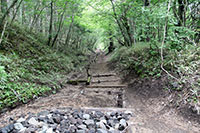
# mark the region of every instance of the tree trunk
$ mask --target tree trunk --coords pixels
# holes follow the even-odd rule
[[[11,21],[11,25],[15,19],[21,5],[23,1],[24,0],[21,0],[16,9],[16,12],[15,12],[13,17]]]
[[[61,29],[64,15],[66,10],[66,6],[67,4],[66,2],[64,9],[64,10],[61,15],[58,29],[56,34],[54,38],[52,44],[52,48],[54,46],[56,42]]]
[[[74,15],[72,15],[72,22],[70,24],[69,28],[65,42],[65,45],[68,45],[70,38],[70,34],[73,26],[74,20]]]
[[[26,23],[25,8],[25,6],[23,2],[22,4],[22,8],[21,11],[22,9],[21,13],[21,17],[22,19],[21,18],[22,24],[22,25]]]
[[[112,52],[113,52],[114,48],[114,44],[112,34],[110,31],[109,36],[110,36],[109,39],[110,40],[108,50],[108,54]]]
[[[149,0],[144,0],[144,6],[149,6],[150,4]]]
[[[123,20],[122,24],[123,24],[126,30],[128,37],[129,43],[128,43],[130,47],[132,45],[133,41],[130,29],[130,24],[129,26],[128,20],[126,16],[126,12],[124,17],[123,15]]]
[[[49,35],[47,45],[50,46],[51,45],[52,37],[52,32],[53,18],[53,0],[51,0],[51,5],[50,3],[51,7],[51,13],[50,17],[49,30]]]
[[[3,15],[3,16],[0,21],[0,23],[3,23],[5,19],[8,15],[10,11],[15,5],[18,1],[19,0],[14,0],[10,6]]]
[[[123,37],[125,42],[125,45],[129,46],[129,42],[124,32],[119,20],[117,14],[116,13],[115,6],[113,2],[113,0],[110,0],[111,4],[112,4],[112,8],[114,13],[114,17],[117,23]]]
[[[178,0],[178,18],[179,16],[178,22],[178,26],[183,26],[184,24],[184,18],[185,6],[185,2],[184,1],[186,0]]]

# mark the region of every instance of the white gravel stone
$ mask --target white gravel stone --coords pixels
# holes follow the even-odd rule
[[[115,129],[118,130],[119,126],[118,122],[115,126]]]
[[[14,127],[16,130],[20,130],[24,129],[24,126],[20,123],[16,123],[15,122]]]
[[[94,123],[95,125],[94,120],[86,120],[84,121],[86,125],[94,125]]]
[[[106,114],[110,116],[112,112],[107,112]]]
[[[119,124],[125,127],[127,126],[127,123],[125,119],[121,119]]]
[[[34,126],[38,126],[39,124],[38,120],[37,122],[36,120],[33,116],[28,122],[30,124]]]
[[[84,130],[88,130],[87,129],[86,125],[82,125],[84,124],[80,125],[77,127]]]
[[[20,133],[26,133],[26,129],[28,129],[24,127],[24,128],[17,132]]]
[[[49,119],[52,118],[52,114],[48,114],[47,116]]]
[[[84,118],[87,120],[90,119],[90,115],[88,114],[84,114],[83,117]]]
[[[133,112],[126,110],[128,111],[123,112],[126,114],[132,115],[133,113]]]
[[[27,119],[21,118],[20,118],[15,122],[19,123],[23,122]]]
[[[99,123],[99,127],[105,130],[107,130],[106,126],[105,126],[104,122],[100,121]]]
[[[46,132],[47,133],[53,133],[53,128],[49,128]]]
[[[107,122],[104,118],[104,120],[99,121],[103,123],[106,124],[107,124]]]
[[[109,132],[103,129],[97,129],[97,133],[107,133]]]

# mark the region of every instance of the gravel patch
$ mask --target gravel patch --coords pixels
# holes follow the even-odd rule
[[[13,120],[10,124],[0,129],[0,133],[29,133],[33,132],[42,133],[120,133],[124,131],[127,127],[128,125],[128,121],[132,116],[132,112],[124,111],[126,112],[114,111],[106,112],[97,110],[93,110],[71,109],[67,109],[63,110],[43,111],[42,112],[35,114],[28,114],[27,116],[23,116],[17,119],[18,120]]]

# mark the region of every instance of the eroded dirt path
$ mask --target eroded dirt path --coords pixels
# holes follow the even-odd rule
[[[130,122],[131,124],[129,130],[126,132],[135,133],[200,133],[200,127],[198,123],[191,122],[177,114],[175,110],[167,107],[168,98],[163,91],[151,87],[147,84],[145,88],[141,86],[143,83],[134,82],[130,85],[122,84],[120,77],[113,71],[109,69],[108,57],[101,55],[98,58],[98,62],[90,66],[90,73],[92,76],[91,84],[89,86],[83,85],[71,86],[73,85],[67,85],[59,92],[55,94],[48,97],[42,97],[29,104],[19,107],[9,112],[4,113],[0,117],[0,128],[8,123],[10,118],[17,118],[24,115],[28,113],[36,113],[40,112],[44,110],[49,110],[69,107],[80,108],[99,108],[103,110],[109,109],[111,108],[117,110],[129,110],[133,111],[134,115]]]
[[[57,93],[53,95],[51,95],[47,97],[41,97],[35,100],[31,103],[24,105],[0,115],[0,127],[2,127],[8,124],[10,118],[16,119],[20,117],[29,113],[38,113],[44,110],[50,110],[69,107],[78,108],[113,108],[118,108],[123,106],[123,97],[122,99],[123,93],[123,88],[126,86],[122,84],[120,79],[116,74],[115,72],[111,71],[108,70],[107,65],[106,58],[105,60],[104,56],[100,56],[98,62],[92,65],[91,64],[90,73],[92,76],[91,84],[88,86],[84,85],[67,85],[61,90]],[[80,76],[74,76],[80,78],[82,78],[86,79],[87,78],[83,75],[85,74],[80,74]],[[66,81],[67,83],[67,78]]]

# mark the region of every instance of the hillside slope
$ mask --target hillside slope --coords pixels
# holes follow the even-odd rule
[[[29,100],[48,93],[45,92],[51,92],[55,93],[57,89],[61,88],[63,83],[67,82],[60,79],[67,79],[63,77],[71,71],[75,70],[75,67],[79,69],[83,68],[85,64],[87,59],[81,51],[82,50],[76,50],[66,46],[65,48],[68,54],[61,53],[58,49],[50,47],[46,45],[46,37],[40,33],[36,33],[32,32],[27,29],[20,26],[16,24],[12,24],[14,25],[7,26],[5,32],[3,40],[0,46],[0,112],[3,108],[10,107],[14,107],[21,103],[27,103]],[[0,25],[0,30],[3,31],[3,25]]]

